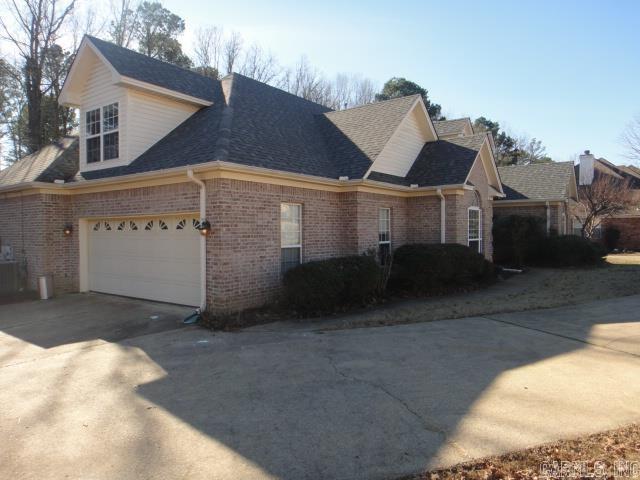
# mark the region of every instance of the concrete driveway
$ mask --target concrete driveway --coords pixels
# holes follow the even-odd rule
[[[0,307],[0,351],[2,355],[0,370],[0,478],[69,479],[262,479],[386,479],[432,467],[606,429],[640,420],[640,297],[630,297],[577,307],[390,327],[321,332],[310,328],[263,327],[240,333],[214,334],[194,327],[158,332],[117,341],[87,341],[49,347],[41,341],[37,355],[24,356],[17,343],[31,350],[48,315],[37,320],[32,311],[43,311],[40,303]],[[73,314],[56,322],[57,328],[74,330],[76,322],[89,322],[100,311],[72,308],[73,303],[86,301],[81,295],[64,298]],[[48,314],[57,315],[54,302]]]

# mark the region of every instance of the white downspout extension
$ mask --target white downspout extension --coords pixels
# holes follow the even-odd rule
[[[547,237],[550,233],[551,220],[550,215],[550,205],[548,201],[545,203],[546,213],[546,227]]]
[[[441,231],[440,240],[442,244],[446,243],[446,201],[441,188],[437,188],[437,194],[440,199],[440,209]]]
[[[206,236],[201,235],[200,242],[200,255],[201,261],[200,270],[201,296],[200,311],[204,312],[206,308],[206,294],[207,290],[206,273],[206,263],[207,265],[206,256]],[[196,177],[195,176],[193,170],[188,170],[187,175],[191,181],[197,184],[200,188],[200,222],[204,221],[206,218],[206,186],[204,182]]]

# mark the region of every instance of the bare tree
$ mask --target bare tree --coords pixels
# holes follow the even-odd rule
[[[83,8],[76,8],[70,18],[70,25],[72,41],[72,52],[77,51],[82,39],[85,34],[95,36],[100,35],[105,28],[107,21],[101,14],[95,6],[90,4],[87,8],[86,3]]]
[[[353,106],[358,106],[367,104],[371,103],[375,100],[376,88],[372,81],[367,78],[358,78],[354,87],[353,100]]]
[[[211,68],[218,72],[220,71],[220,63],[223,47],[223,29],[216,26],[208,26],[203,28],[199,28],[196,32],[194,54],[194,60],[197,67]]]
[[[634,118],[634,120],[628,124],[623,136],[623,142],[627,150],[626,156],[637,164],[640,163],[640,114]]]
[[[331,108],[338,110],[346,108],[352,105],[354,86],[353,78],[344,73],[340,73],[336,75],[333,85],[333,93],[331,101],[331,105],[327,105]]]
[[[302,56],[293,69],[286,69],[280,81],[278,86],[293,94],[314,102],[326,105],[330,103],[332,86],[317,69],[311,66],[306,56]]]
[[[227,74],[232,73],[241,55],[243,41],[239,32],[232,32],[230,36],[225,41],[223,47],[224,64],[225,64]]]
[[[273,54],[264,52],[260,46],[254,44],[245,51],[242,65],[239,70],[239,73],[264,83],[271,83],[278,75],[280,71],[277,61]]]
[[[632,189],[628,180],[619,179],[609,175],[599,175],[590,185],[580,186],[579,191],[579,204],[575,214],[575,218],[582,223],[582,235],[586,238],[591,238],[597,228],[603,220],[612,216],[626,211],[631,205],[633,201]]]
[[[112,42],[122,47],[128,48],[132,47],[139,24],[138,20],[139,12],[140,0],[111,0],[110,7],[109,35]]]
[[[17,0],[12,0],[6,6],[15,24],[11,26],[7,19],[8,15],[0,17],[0,30],[2,38],[12,43],[18,52],[23,62],[22,86],[27,102],[27,112],[28,118],[27,125],[28,139],[27,144],[29,151],[33,152],[42,147],[44,142],[42,115],[42,105],[43,93],[42,89],[43,71],[47,56],[58,39],[60,32],[75,6],[75,0],[65,4],[58,0],[22,0],[19,4]]]

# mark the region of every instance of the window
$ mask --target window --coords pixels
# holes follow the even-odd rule
[[[301,217],[301,210],[302,206],[299,204],[291,204],[283,203],[281,206],[281,274],[285,272],[301,263],[302,256]]]
[[[472,248],[482,254],[482,229],[481,210],[477,207],[470,207],[468,211],[468,246]]]
[[[100,136],[91,138],[87,138],[86,143],[86,147],[87,163],[94,163],[100,161]]]
[[[118,159],[119,155],[119,132],[103,135],[104,143],[104,160]]]
[[[119,158],[119,122],[118,103],[114,103],[106,106],[88,111],[85,114],[86,152],[86,163],[95,163]]]
[[[378,247],[379,253],[379,260],[382,265],[387,264],[391,253],[391,247],[390,230],[391,226],[390,219],[390,208],[380,208],[379,211]]]

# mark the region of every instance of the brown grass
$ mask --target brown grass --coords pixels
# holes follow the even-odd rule
[[[455,479],[476,480],[515,479],[520,480],[549,478],[541,473],[541,465],[559,466],[559,462],[585,462],[572,464],[573,466],[587,469],[572,477],[567,476],[563,478],[594,478],[588,476],[597,466],[596,462],[602,462],[604,475],[596,478],[622,478],[622,475],[614,475],[617,462],[623,461],[632,462],[640,462],[640,425],[634,424],[618,429],[570,440],[564,440],[528,449],[460,464],[444,469],[430,471],[402,478],[397,480],[446,480]],[[636,478],[640,478],[640,464],[636,464]]]
[[[640,294],[640,255],[637,264],[632,264],[630,259],[626,264],[619,263],[618,257],[612,259],[603,266],[587,268],[545,269],[532,269],[526,272],[512,277],[488,288],[466,293],[397,302],[366,311],[345,316],[322,323],[325,329],[336,329],[413,323],[438,320],[478,316],[579,304],[593,301]]]

